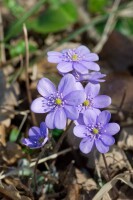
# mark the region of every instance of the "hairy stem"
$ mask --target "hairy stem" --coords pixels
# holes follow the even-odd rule
[[[105,154],[102,154],[103,159],[106,169],[108,176],[108,181],[112,180],[111,179],[110,173],[108,167],[106,159]]]

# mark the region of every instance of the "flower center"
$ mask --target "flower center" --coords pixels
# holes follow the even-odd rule
[[[98,134],[99,132],[100,131],[96,128],[93,128],[92,132],[95,134]]]
[[[84,106],[89,106],[90,105],[90,101],[89,100],[85,100],[83,103]]]
[[[72,56],[72,60],[75,61],[79,60],[78,59],[78,55],[77,54],[73,54]]]
[[[57,105],[61,105],[62,104],[62,100],[60,98],[56,98],[55,101],[55,102]]]
[[[41,136],[38,140],[40,144],[41,143],[42,144],[44,140],[43,136],[42,138]]]

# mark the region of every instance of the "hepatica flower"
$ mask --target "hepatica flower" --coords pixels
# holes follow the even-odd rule
[[[74,77],[75,75],[76,81],[83,82],[90,82],[94,84],[96,84],[100,82],[104,82],[106,80],[103,79],[106,75],[99,72],[91,72],[86,74],[82,74],[75,72],[73,72]]]
[[[84,74],[88,73],[88,69],[89,70],[99,71],[100,69],[99,65],[94,61],[98,61],[98,59],[99,59],[97,54],[93,53],[91,53],[89,49],[87,47],[83,46],[79,46],[78,48],[72,49],[66,49],[61,52],[57,52],[51,51],[47,53],[48,55],[48,61],[52,63],[58,63],[57,68],[58,69],[60,73],[66,73],[70,72],[74,70],[82,74]]]
[[[39,127],[35,127],[35,126],[29,129],[28,136],[29,134],[29,138],[23,138],[21,141],[22,143],[32,149],[41,148],[48,140],[48,129],[43,121],[40,125],[40,129]]]
[[[102,111],[99,115],[94,112],[95,111],[90,110],[86,110],[83,116],[83,121],[84,123],[82,125],[80,124],[74,127],[74,135],[80,138],[82,138],[80,145],[80,149],[83,153],[87,154],[92,150],[93,146],[96,146],[97,150],[101,153],[105,153],[109,151],[109,147],[115,143],[115,138],[114,140],[113,135],[119,132],[120,128],[118,124],[116,123],[109,123],[111,116],[110,112],[108,111]]]
[[[98,95],[100,90],[100,84],[96,84],[88,83],[85,87],[86,100],[84,101],[82,105],[79,106],[79,107],[81,111],[82,112],[83,112],[88,109],[93,109],[94,111],[99,113],[100,112],[99,108],[100,109],[104,108],[110,105],[111,103],[111,98],[109,96],[105,95]]]
[[[54,84],[48,79],[46,78],[42,78],[38,83],[37,88],[38,92],[43,96],[34,100],[31,105],[31,110],[36,113],[48,113],[45,121],[48,128],[53,129],[55,128],[60,129],[64,129],[66,125],[67,118],[73,120],[77,119],[79,115],[78,111],[77,106],[85,101],[85,94],[83,90],[82,91],[78,82],[78,85],[73,75],[69,74],[66,74],[61,80],[59,84],[57,90]]]

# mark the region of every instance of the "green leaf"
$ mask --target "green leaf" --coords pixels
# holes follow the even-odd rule
[[[26,14],[23,14],[21,18],[14,23],[14,24],[10,29],[5,38],[4,41],[6,41],[12,37],[14,34],[15,36],[17,32],[18,34],[18,30],[22,29],[23,22],[24,24],[25,22],[29,17],[35,13],[36,13],[36,11],[47,1],[45,0],[41,0],[39,1],[27,12],[24,13]]]
[[[31,169],[27,167],[23,167],[22,169],[19,169],[19,176],[31,176],[32,174],[32,170]]]
[[[25,11],[23,7],[18,4],[19,3],[14,0],[5,0],[4,2],[4,6],[8,8],[12,13],[14,16],[18,18],[19,17],[23,15]]]
[[[116,26],[116,30],[117,30],[123,34],[129,37],[130,35],[132,38],[133,32],[133,19],[125,18],[126,19],[122,19],[118,20],[118,22]]]
[[[107,6],[108,1],[106,0],[88,0],[87,4],[88,2],[88,8],[91,13],[99,13],[100,11],[100,13],[104,11],[106,4]]]
[[[60,6],[61,2],[61,0],[47,0],[47,3],[51,6],[49,7],[58,8]]]
[[[19,132],[17,128],[13,128],[10,133],[10,134],[9,138],[10,142],[16,142],[17,138],[18,138]]]
[[[10,56],[13,57],[21,55],[24,55],[25,53],[25,42],[23,40],[19,40],[17,43],[9,48]],[[33,43],[29,42],[29,52],[33,52],[37,50],[37,45]]]
[[[53,137],[59,137],[61,134],[62,136],[63,130],[57,129],[53,129],[52,132]]]
[[[78,17],[76,7],[74,3],[67,1],[69,2],[63,3],[58,7],[56,8],[51,7],[41,14],[38,18],[35,18],[31,20],[30,19],[27,25],[30,28],[35,31],[39,33],[46,34],[46,33],[55,32],[63,30],[69,26],[73,23],[76,22]]]

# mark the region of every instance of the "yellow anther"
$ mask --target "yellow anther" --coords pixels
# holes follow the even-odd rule
[[[55,102],[57,105],[61,105],[62,104],[62,100],[59,98],[58,97],[55,101]]]
[[[89,106],[90,105],[90,101],[89,100],[85,100],[83,103],[84,106]]]
[[[76,54],[72,55],[72,59],[73,61],[77,61],[78,60],[78,56],[79,55]]]
[[[99,132],[99,130],[95,128],[92,129],[94,130],[92,130],[94,134],[98,134]]]

